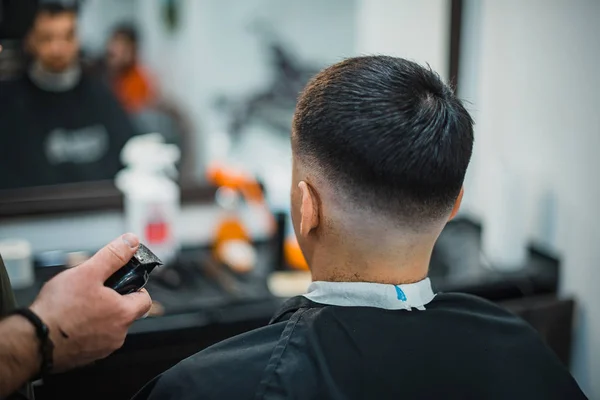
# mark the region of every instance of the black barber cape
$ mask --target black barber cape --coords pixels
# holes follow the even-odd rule
[[[53,92],[44,90],[35,85],[27,75],[13,81],[0,82],[0,189],[6,189],[112,179],[121,167],[120,152],[126,141],[136,133],[130,120],[106,85],[99,79],[83,74],[79,83],[72,89],[62,92]]]
[[[351,306],[329,305],[322,303],[339,304],[352,296],[342,293],[337,296],[342,302],[330,301],[322,297],[318,303],[302,296],[290,299],[274,317],[269,325],[219,343],[185,360],[152,381],[137,395],[136,399],[165,400],[212,399],[525,399],[581,399],[586,398],[570,374],[529,325],[506,311],[484,300],[465,294],[439,294],[425,305],[425,310],[386,309],[369,306]],[[405,299],[404,294],[398,291],[398,300]]]

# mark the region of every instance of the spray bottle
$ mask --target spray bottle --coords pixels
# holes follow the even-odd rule
[[[124,209],[127,229],[139,236],[140,240],[152,248],[157,257],[167,264],[177,256],[180,246],[176,230],[176,225],[180,212],[180,190],[175,180],[177,176],[176,164],[180,157],[180,150],[174,145],[166,144],[161,134],[153,133],[132,138],[124,147],[121,154],[121,160],[126,167],[116,175],[116,185],[125,196]]]

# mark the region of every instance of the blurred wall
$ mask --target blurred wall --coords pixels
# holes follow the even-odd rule
[[[355,40],[354,17],[355,13],[354,0],[308,0],[300,2],[291,0],[182,0],[183,12],[179,29],[173,32],[166,31],[161,20],[161,2],[137,0],[138,18],[144,36],[143,49],[144,58],[160,79],[163,93],[179,102],[192,119],[196,129],[198,162],[197,169],[200,174],[208,153],[206,137],[221,133],[224,129],[214,104],[220,94],[240,98],[267,87],[271,78],[271,73],[267,50],[251,29],[256,22],[263,21],[289,46],[301,62],[315,64],[319,67],[353,54]]]
[[[449,65],[450,0],[359,0],[357,12],[357,54],[383,54],[411,59],[422,64],[427,63],[447,81]]]
[[[490,180],[489,169],[495,165],[502,165],[513,170],[525,184],[524,202],[527,208],[529,237],[558,251],[563,260],[562,293],[576,297],[579,307],[576,324],[573,373],[591,398],[600,398],[600,294],[597,288],[600,283],[600,210],[596,204],[600,195],[600,158],[598,154],[600,147],[600,76],[597,69],[600,64],[600,2],[592,0],[565,1],[561,0],[483,0],[467,0],[465,14],[465,46],[462,61],[461,96],[473,102],[471,106],[476,120],[476,155],[470,174],[467,203],[475,213],[486,217],[491,210],[486,209],[485,194],[495,182]],[[539,215],[549,200],[553,204],[548,215]]]
[[[83,48],[91,54],[96,56],[101,54],[104,50],[105,43],[115,25],[121,22],[128,21],[134,21],[136,18],[136,0],[86,0],[81,8],[79,18],[79,31]]]

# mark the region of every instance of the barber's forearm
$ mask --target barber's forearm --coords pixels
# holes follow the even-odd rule
[[[39,343],[35,333],[35,329],[31,323],[25,318],[18,316],[13,316],[0,321],[0,399],[11,394],[17,390],[37,373],[40,367],[41,361],[39,353]]]

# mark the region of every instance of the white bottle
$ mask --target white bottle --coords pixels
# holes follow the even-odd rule
[[[180,212],[180,189],[174,180],[177,173],[175,166],[180,157],[180,151],[175,145],[165,144],[162,135],[153,133],[132,138],[124,147],[121,154],[121,159],[126,168],[116,175],[116,185],[125,196],[124,207],[127,230],[139,236],[141,242],[148,246],[164,263],[168,263],[174,259],[180,249],[180,244],[176,228]]]

